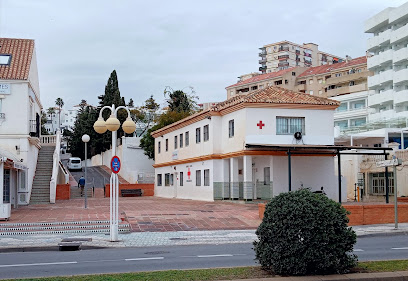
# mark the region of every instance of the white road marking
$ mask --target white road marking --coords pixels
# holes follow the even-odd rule
[[[216,255],[197,255],[198,258],[202,258],[217,257],[231,257],[234,255],[230,254],[220,254]]]
[[[37,266],[54,265],[72,264],[76,264],[79,262],[73,261],[71,262],[57,262],[45,263],[41,263],[23,264],[16,264],[4,265],[0,265],[1,268],[10,267],[16,267],[33,266]]]
[[[403,247],[399,248],[392,248],[390,249],[397,250],[408,250],[408,247]]]
[[[125,259],[125,261],[136,261],[151,260],[162,260],[165,258],[163,257],[151,257],[149,258],[135,258]]]
[[[365,250],[359,249],[355,249],[352,251],[357,252],[363,252]]]

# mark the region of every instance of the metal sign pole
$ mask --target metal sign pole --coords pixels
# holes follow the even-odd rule
[[[394,200],[395,218],[395,229],[398,229],[398,212],[397,195],[397,181],[396,166],[393,167],[394,177]]]

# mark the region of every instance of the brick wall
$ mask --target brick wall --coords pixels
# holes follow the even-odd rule
[[[70,198],[70,184],[58,184],[56,188],[56,200],[69,200]]]
[[[377,224],[394,223],[394,207],[393,203],[388,205],[344,205],[342,206],[352,214],[348,214],[349,220],[349,226],[358,225],[368,225]],[[408,222],[408,204],[400,204],[398,207],[398,223],[404,223]],[[260,219],[263,219],[265,208],[265,204],[259,202],[258,206],[259,210],[259,215]]]
[[[124,189],[142,189],[143,196],[154,196],[154,184],[119,184],[119,196],[121,196],[121,190]],[[106,185],[105,186],[105,195],[106,197],[110,197],[110,185],[108,184]]]

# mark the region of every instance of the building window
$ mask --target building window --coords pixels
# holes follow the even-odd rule
[[[161,151],[161,143],[159,140],[158,145],[158,152],[160,155]]]
[[[310,90],[310,95],[313,95],[313,90]]]
[[[11,55],[9,55],[1,54],[0,57],[0,65],[10,65],[11,57]]]
[[[174,184],[174,174],[170,174],[170,185],[173,186]]]
[[[270,185],[270,167],[265,167],[264,170],[264,185]]]
[[[166,145],[166,151],[168,151],[168,139],[166,139],[166,140],[165,143],[166,141],[165,147]]]
[[[313,80],[311,78],[309,81],[309,84],[313,84]]]
[[[303,117],[277,117],[276,120],[277,127],[276,128],[276,134],[279,135],[290,135],[295,133],[296,132],[301,132],[304,136],[305,132],[305,118]]]
[[[165,175],[165,186],[170,186],[170,175],[171,174],[167,173]]]
[[[201,170],[196,170],[196,186],[201,186]]]
[[[183,134],[179,134],[181,135],[179,136],[180,142],[179,147],[182,148],[183,146]]]
[[[370,192],[370,194],[377,195],[385,195],[385,181],[386,183],[385,177],[385,173],[369,173],[371,185]],[[394,181],[393,172],[389,172],[388,180],[389,184],[389,192],[390,194],[394,194]]]
[[[178,143],[178,137],[176,136],[174,136],[174,149],[177,149]]]
[[[183,186],[184,185],[183,181],[184,183],[183,176],[183,172],[180,172],[180,186]]]
[[[204,136],[202,137],[204,137],[204,141],[208,141],[209,139],[209,125],[205,125],[203,128],[203,132]]]
[[[186,147],[189,146],[189,134],[188,130],[185,134],[185,145]]]
[[[200,143],[201,141],[201,128],[196,128],[196,143]]]
[[[229,138],[235,137],[234,136],[234,118],[233,120],[229,120]]]
[[[204,186],[210,186],[210,171],[209,169],[205,169],[204,172]]]
[[[157,174],[157,184],[158,186],[162,186],[162,174]]]
[[[296,76],[296,72],[292,72],[292,76]]]

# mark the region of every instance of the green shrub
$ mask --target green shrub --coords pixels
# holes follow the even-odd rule
[[[315,194],[305,188],[294,192],[283,193],[271,200],[266,206],[263,220],[256,232],[258,240],[253,243],[256,257],[262,268],[280,275],[297,275],[320,274],[343,273],[357,264],[357,257],[352,253],[353,246],[356,242],[356,234],[348,225],[347,211],[338,203],[321,194]]]

